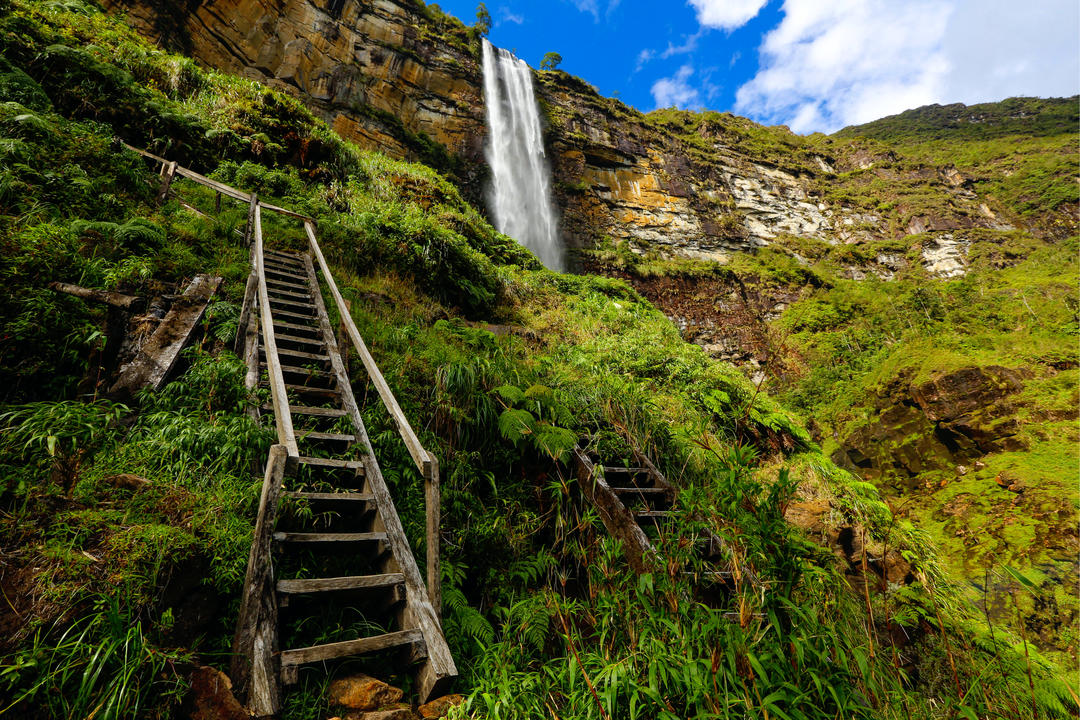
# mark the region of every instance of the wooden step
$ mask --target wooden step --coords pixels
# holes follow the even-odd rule
[[[301,375],[312,378],[332,379],[336,379],[333,373],[329,371],[289,365],[281,365],[281,369],[284,374],[288,374]],[[263,362],[259,362],[260,369],[267,369],[267,364]]]
[[[312,396],[327,399],[340,398],[341,392],[333,388],[329,388],[306,385],[291,384],[285,383],[285,391],[300,395]],[[260,381],[259,387],[269,387],[270,383],[267,381]]]
[[[299,430],[296,434],[298,441],[307,440],[328,441],[353,442],[357,439],[355,435],[349,434],[325,432],[309,431]]]
[[[623,467],[614,467],[604,466],[603,469],[605,475],[614,474],[646,474],[650,472],[648,468],[640,467],[627,468]]]
[[[312,296],[310,291],[298,292],[294,292],[271,287],[267,287],[268,293],[271,299],[277,298],[281,298],[299,300],[309,300]]]
[[[277,592],[284,594],[305,594],[366,589],[378,589],[398,586],[404,584],[404,576],[400,573],[389,574],[305,579],[281,580],[277,582]]]
[[[299,464],[320,467],[338,469],[358,470],[362,471],[364,468],[363,461],[326,458],[318,458],[314,457],[300,456],[298,459]]]
[[[295,491],[286,491],[285,496],[295,499],[323,502],[372,502],[374,499],[374,495],[370,493],[336,492],[317,492]]]
[[[279,327],[289,330],[314,333],[321,336],[321,328],[317,326],[298,324],[280,320],[275,317],[274,320],[274,325],[275,329]]]
[[[311,353],[285,348],[278,348],[278,355],[283,356],[321,362],[329,362],[329,355]],[[259,349],[260,353],[265,357],[265,350],[260,342]],[[265,363],[260,364],[265,365]]]
[[[283,290],[292,290],[302,292],[307,294],[311,291],[307,284],[300,284],[274,278],[267,278],[266,283],[267,281],[268,288],[272,286],[275,289],[279,288]]]
[[[271,275],[281,277],[290,280],[300,281],[306,283],[309,279],[306,273],[300,274],[292,272],[288,270],[282,269],[278,266],[264,265],[264,273],[269,276]]]
[[[327,408],[296,405],[290,404],[290,413],[293,415],[305,415],[332,418],[346,417],[348,414],[346,410],[335,408]],[[264,404],[260,406],[262,410],[272,412],[275,408],[270,404]]]
[[[270,304],[275,307],[289,307],[308,310],[314,315],[315,311],[315,306],[312,302],[302,303],[287,299],[281,298],[271,294],[269,297]]]
[[[314,313],[314,306],[311,306],[312,312],[307,314],[292,312],[280,309],[281,308],[272,309],[272,315],[275,320],[279,318],[284,318],[291,320],[305,321],[305,322],[317,320],[317,319]]]
[[[308,345],[318,347],[322,347],[326,345],[325,341],[282,333],[275,333],[275,340],[278,342],[287,342],[302,345]]]
[[[274,540],[281,543],[298,543],[311,544],[334,543],[381,542],[385,542],[387,538],[386,532],[346,533],[308,533],[286,532],[275,532],[273,536]]]
[[[308,280],[303,264],[298,266],[279,262],[274,260],[266,260],[263,265],[264,273],[272,273],[287,274],[303,282]]]
[[[287,261],[294,262],[298,262],[302,263],[304,259],[302,253],[291,251],[281,251],[270,249],[264,250],[264,256],[267,257],[281,258]]]
[[[655,521],[668,518],[673,514],[669,511],[650,510],[646,511],[637,511],[633,513],[636,519],[646,519]]]
[[[618,494],[647,495],[662,495],[666,493],[665,488],[647,487],[611,487],[612,491]]]
[[[291,669],[299,665],[371,653],[409,645],[413,645],[420,657],[427,656],[422,633],[419,629],[409,629],[366,638],[296,649],[281,651],[280,658],[283,678],[290,679],[295,675]]]

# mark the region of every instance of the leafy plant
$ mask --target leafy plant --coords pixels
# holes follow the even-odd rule
[[[78,479],[83,462],[87,455],[115,436],[120,429],[119,421],[129,410],[126,406],[103,401],[88,403],[72,401],[30,403],[8,410],[0,415],[0,422],[5,426],[2,449],[7,453],[15,453],[32,462],[39,462],[47,458],[50,462],[52,480],[62,486],[65,495],[69,495]]]

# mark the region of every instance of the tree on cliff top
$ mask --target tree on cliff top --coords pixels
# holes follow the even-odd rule
[[[541,62],[541,70],[557,70],[563,59],[560,53],[556,52],[547,52],[544,56]]]
[[[484,3],[480,3],[477,8],[476,15],[476,26],[481,36],[487,36],[490,31],[492,23],[492,19],[489,11]]]

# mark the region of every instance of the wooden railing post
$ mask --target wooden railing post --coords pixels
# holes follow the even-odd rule
[[[432,454],[426,452],[428,459],[424,469],[425,488],[427,580],[429,599],[436,614],[441,618],[442,610],[441,584],[440,547],[441,508],[439,462]]]
[[[177,163],[173,161],[162,167],[162,181],[158,199],[158,205],[163,204],[167,198],[177,170]]]
[[[272,566],[270,555],[275,520],[288,458],[288,450],[282,445],[276,445],[271,448],[268,456],[253,539],[247,567],[241,607],[233,642],[230,675],[237,697],[249,707],[257,717],[274,716],[280,711],[279,671],[277,665],[277,607]]]

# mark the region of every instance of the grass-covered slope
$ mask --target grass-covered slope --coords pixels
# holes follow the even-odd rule
[[[958,103],[944,106],[932,105],[918,108],[861,125],[846,127],[835,134],[839,137],[852,138],[861,136],[889,142],[938,139],[965,140],[984,140],[1015,135],[1048,136],[1076,133],[1080,124],[1080,97],[1068,98],[1010,98],[1000,102],[966,105]]]
[[[816,152],[838,171],[813,181],[824,199],[865,214],[866,224],[850,226],[830,242],[785,234],[757,253],[737,255],[726,265],[627,253],[624,247],[590,252],[594,267],[625,278],[684,323],[687,334],[742,359],[788,407],[800,411],[830,456],[880,487],[898,514],[931,534],[947,568],[976,606],[985,602],[994,618],[1013,618],[1010,566],[1029,574],[1039,589],[1021,600],[1024,630],[1069,668],[1076,668],[1077,494],[1074,479],[1080,453],[1076,428],[1078,307],[1077,222],[1078,209],[1075,101],[1018,100],[978,107],[976,129],[946,127],[944,108],[924,108],[829,136],[798,137],[778,128],[749,127],[740,145],[787,168],[807,163]],[[711,123],[734,135],[741,121],[721,114],[653,113],[674,132],[697,136]],[[970,227],[974,218],[957,198],[976,207],[989,226]]]
[[[211,195],[180,180],[174,189],[213,219],[194,214],[175,199],[157,207],[147,166],[113,140],[117,135],[316,218],[322,242],[358,323],[404,409],[442,464],[446,627],[469,699],[464,715],[477,718],[604,718],[1068,716],[1076,707],[1070,690],[1024,639],[986,623],[941,580],[933,549],[894,521],[874,490],[836,467],[785,410],[727,365],[710,360],[649,303],[621,280],[554,275],[489,225],[435,171],[362,152],[342,142],[293,100],[149,47],[123,26],[83,4],[19,2],[0,6],[0,269],[9,290],[0,308],[0,380],[3,386],[0,517],[0,711],[33,717],[179,717],[192,664],[226,666],[260,479],[254,467],[265,454],[272,433],[248,417],[240,362],[229,353],[248,261],[238,236],[246,209],[227,206],[217,215]],[[199,271],[226,278],[180,379],[126,408],[105,400],[108,319],[104,310],[46,289],[53,279],[151,297],[170,293]],[[609,462],[629,461],[632,444],[646,450],[680,488],[680,519],[662,545],[664,571],[635,577],[561,463],[578,439],[598,449]],[[400,440],[356,366],[355,383],[376,450],[410,537],[423,538],[423,487]],[[739,580],[718,610],[690,600],[683,560],[702,523],[726,539]],[[322,671],[311,670],[288,700],[288,718],[324,718]],[[264,231],[272,246],[303,248],[303,234],[295,222],[267,216]],[[793,505],[818,508],[818,522],[806,535],[786,522]]]

